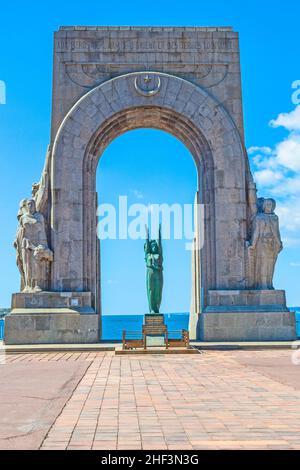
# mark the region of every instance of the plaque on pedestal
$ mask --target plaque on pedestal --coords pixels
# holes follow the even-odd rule
[[[143,329],[143,333],[145,336],[146,343],[146,347],[163,347],[166,345],[166,341],[167,327],[164,322],[164,314],[145,314],[144,319]]]

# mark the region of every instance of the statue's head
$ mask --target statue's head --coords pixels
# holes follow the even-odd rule
[[[38,183],[33,183],[32,186],[32,196],[36,196],[35,195],[39,189],[40,184]]]
[[[36,212],[36,204],[34,199],[28,199],[26,205],[28,213],[33,214]]]
[[[19,204],[19,211],[18,209],[17,219],[20,220],[20,219],[25,212],[26,210],[27,201],[26,199],[22,199]]]
[[[263,206],[265,199],[266,198],[260,197],[258,198],[257,199],[257,211],[258,213],[262,213],[263,211]]]
[[[274,199],[270,198],[266,199],[265,199],[263,203],[263,212],[267,214],[272,214],[274,212],[276,205],[276,203]]]
[[[158,254],[159,252],[159,248],[158,244],[156,240],[151,240],[150,243],[151,253],[154,254]]]

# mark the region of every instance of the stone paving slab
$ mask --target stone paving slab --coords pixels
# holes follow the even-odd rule
[[[6,364],[1,356],[0,371],[1,376],[0,387],[0,449],[38,449],[48,430],[59,414],[89,366],[90,362],[41,362],[36,360],[28,362],[30,358],[27,354],[25,359],[21,360],[22,356],[15,357],[11,356]]]
[[[0,339],[0,351],[4,351],[7,353],[18,353],[49,352],[58,351],[56,352],[67,351],[112,351],[116,350],[118,355],[122,347],[122,346],[120,341],[114,342],[108,342],[84,344],[47,344],[25,345],[5,345]],[[271,341],[257,342],[253,341],[243,342],[215,342],[191,341],[191,347],[200,349],[201,350],[227,350],[242,349],[246,350],[281,349],[290,349],[294,343],[293,341]]]
[[[237,353],[233,354],[234,359],[248,368],[253,369],[277,381],[291,386],[300,391],[300,349],[291,351],[289,354],[278,354],[274,355],[272,351],[265,352],[262,356],[259,351],[253,351],[241,354]],[[291,359],[293,353],[294,361],[298,362],[298,366],[297,368]]]
[[[99,343],[75,344],[48,344],[16,345],[6,345],[0,340],[0,352],[4,351],[7,353],[19,353],[46,352],[50,352],[57,351],[55,352],[68,351],[114,351],[118,343],[105,343],[107,342]]]
[[[294,343],[294,341],[217,341],[219,342],[211,341],[192,341],[191,344],[194,347],[205,350],[231,350],[238,349],[256,351],[254,350],[283,349],[288,349],[290,350]]]
[[[117,355],[137,355],[135,354],[142,355],[154,355],[158,354],[162,355],[167,354],[199,354],[200,350],[199,349],[190,347],[191,348],[186,348],[182,347],[176,348],[171,347],[167,349],[164,347],[147,347],[147,349],[128,349],[124,350],[121,345],[117,347],[116,346],[115,353]]]

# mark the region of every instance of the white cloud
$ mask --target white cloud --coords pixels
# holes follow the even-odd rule
[[[286,248],[292,248],[299,247],[300,245],[300,240],[299,238],[295,238],[284,236],[282,238],[283,246]]]
[[[300,175],[297,175],[293,177],[289,177],[287,176],[282,178],[280,182],[277,183],[279,184],[270,184],[268,188],[267,188],[270,193],[274,196],[283,197],[287,198],[290,196],[294,197],[296,196],[300,197]],[[255,180],[258,182],[258,179]],[[255,172],[254,175],[255,177]],[[267,186],[269,185],[264,185]]]
[[[265,186],[272,185],[277,181],[278,181],[282,180],[283,176],[283,174],[278,171],[273,171],[270,169],[262,169],[262,170],[254,172],[254,177],[256,182],[260,185]]]
[[[293,267],[300,267],[300,262],[290,262],[289,265]]]
[[[272,149],[269,147],[264,146],[262,147],[256,146],[252,146],[248,149],[248,153],[251,154],[257,153],[270,154],[272,153]]]
[[[277,203],[277,207],[276,211],[279,217],[280,223],[281,228],[289,232],[300,232],[300,199],[289,198],[285,200],[279,200]]]
[[[277,159],[279,164],[293,171],[300,171],[300,134],[291,133],[288,138],[281,142],[276,146],[276,153]]]
[[[268,146],[253,146],[248,149],[253,169],[253,173],[258,189],[260,195],[265,197],[272,196],[277,200],[277,205],[276,212],[279,218],[283,241],[285,246],[290,247],[300,247],[300,240],[299,236],[300,232],[300,105],[289,113],[280,113],[277,118],[271,121],[270,125],[275,128],[280,126],[289,131],[287,137],[272,148]]]
[[[259,153],[258,154],[254,154],[252,157],[252,161],[255,165],[256,168],[263,169],[269,169],[278,170],[278,162],[276,158],[276,155],[273,153],[267,156]]]
[[[282,113],[275,119],[269,123],[274,127],[282,126],[290,131],[287,137],[276,145],[273,150],[270,146],[253,146],[248,149],[254,168],[254,176],[255,180],[259,186],[265,187],[274,194],[292,194],[299,193],[300,177],[300,106],[297,106],[294,110],[289,113]]]
[[[276,119],[270,121],[270,125],[273,127],[283,127],[288,130],[291,131],[300,131],[300,105],[298,105],[294,110],[288,113],[280,113]]]

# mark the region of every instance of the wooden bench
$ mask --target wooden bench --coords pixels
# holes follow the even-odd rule
[[[123,350],[142,348],[146,349],[145,335],[143,333],[142,338],[129,338],[128,336],[133,334],[137,334],[138,333],[140,336],[140,332],[130,332],[125,330],[123,330],[122,337],[122,344]],[[126,336],[127,333],[127,338]]]
[[[170,339],[168,331],[166,334],[166,349],[174,347],[183,347],[188,348],[189,346],[189,331],[184,329],[182,329],[181,332],[181,338],[171,338]]]
[[[127,350],[140,348],[147,349],[146,339],[147,333],[151,334],[164,336],[164,340],[166,349],[173,348],[189,348],[189,334],[188,330],[182,329],[183,330],[170,331],[169,334],[165,325],[159,327],[159,329],[152,329],[148,324],[148,328],[143,327],[142,334],[142,338],[140,338],[141,333],[136,331],[129,331],[123,330],[122,339],[122,344],[123,350]],[[169,337],[175,333],[180,333],[180,337],[176,338]],[[139,336],[139,337],[131,337],[134,335]]]

